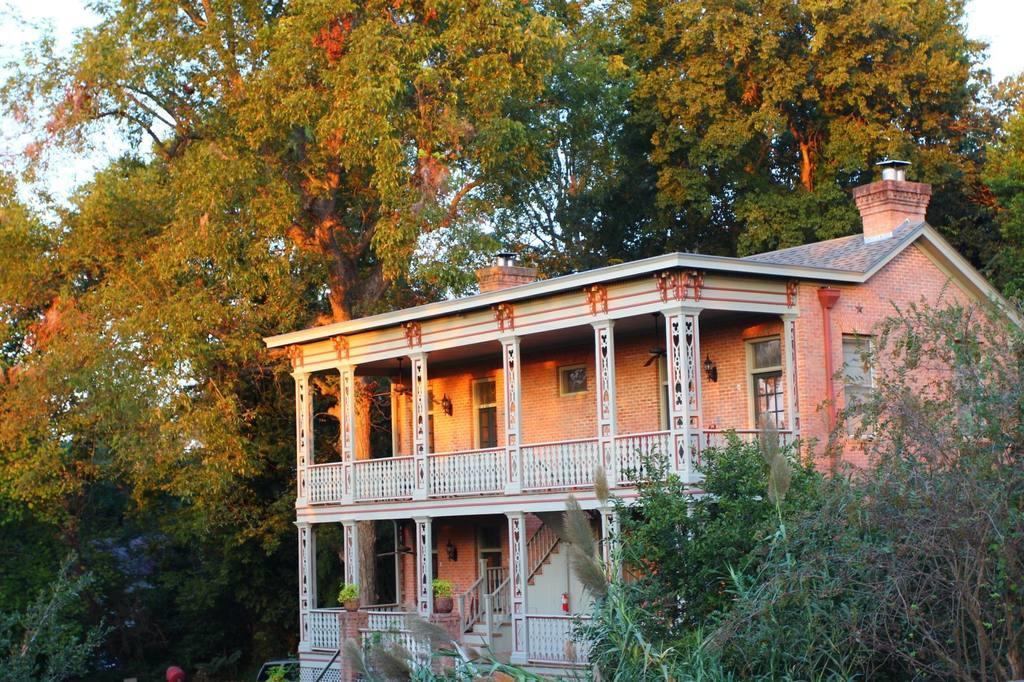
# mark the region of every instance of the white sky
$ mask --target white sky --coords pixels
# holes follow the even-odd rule
[[[76,30],[93,22],[96,17],[86,8],[87,0],[0,0],[0,65],[15,56],[20,45],[38,34],[37,26],[42,22],[52,23],[59,45],[66,46],[71,43]],[[968,35],[989,43],[987,65],[996,81],[1024,71],[1024,40],[1021,36],[1021,29],[1024,25],[1024,0],[968,0],[967,9]],[[95,168],[104,162],[106,155],[98,151],[91,159],[78,159],[60,164],[62,171],[59,178],[52,178],[49,184],[60,194],[66,196],[71,188],[87,180]],[[19,151],[15,146],[24,144],[23,140],[13,140],[3,132],[10,126],[0,119],[0,168],[11,163],[11,154]]]

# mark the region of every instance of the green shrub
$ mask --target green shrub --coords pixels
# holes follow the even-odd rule
[[[452,583],[448,580],[442,579],[434,579],[432,582],[433,597],[451,597],[453,593]]]

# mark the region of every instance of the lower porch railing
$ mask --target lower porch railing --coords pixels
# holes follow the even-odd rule
[[[526,622],[528,657],[530,662],[541,664],[561,664],[582,665],[587,663],[588,653],[586,644],[573,639],[573,629],[577,620],[582,620],[580,616],[526,614]]]
[[[344,610],[339,607],[314,609],[310,611],[310,645],[312,649],[323,651],[336,651],[340,645],[339,614]],[[395,610],[398,605],[379,605],[363,607],[359,610],[368,612],[368,630],[400,630],[406,627],[405,617],[410,615],[406,612]]]
[[[339,626],[339,614],[342,609],[338,608],[311,609],[309,618],[310,626],[310,645],[314,650],[335,651],[340,647]]]
[[[522,490],[529,492],[583,488],[593,486],[595,469],[603,463],[597,438],[525,444],[520,447],[522,470]],[[508,457],[504,447],[460,452],[431,454],[427,458],[427,496],[431,498],[501,494],[509,483]],[[415,458],[404,456],[367,460],[358,460],[353,463],[354,502],[369,502],[412,499],[415,485]],[[609,473],[619,486],[632,480],[645,478],[644,463],[648,456],[672,457],[671,433],[667,431],[619,434],[614,438]],[[309,466],[310,501],[314,504],[339,504],[342,498],[344,467],[340,462]],[[694,468],[699,465],[703,450],[726,445],[728,429],[705,429],[691,431],[690,448]],[[735,432],[742,441],[751,442],[760,437],[762,431],[738,428]],[[780,442],[787,446],[797,437],[790,430],[778,430]]]

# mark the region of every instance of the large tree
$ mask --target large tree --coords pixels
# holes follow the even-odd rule
[[[268,357],[260,336],[368,313],[466,288],[467,263],[444,262],[473,252],[489,186],[540,171],[537,124],[548,77],[564,43],[558,21],[529,4],[514,1],[260,2],[114,0],[98,3],[99,23],[81,35],[69,57],[55,54],[48,39],[31,48],[1,92],[8,110],[41,135],[29,148],[30,174],[60,151],[104,142],[97,134],[121,134],[134,148],[77,191],[68,206],[51,205],[37,217],[15,201],[10,181],[2,187],[0,299],[0,492],[3,502],[51,523],[62,543],[82,546],[83,562],[126,553],[141,566],[161,566],[160,590],[147,600],[139,581],[154,587],[149,573],[122,581],[112,569],[98,607],[119,617],[117,661],[225,663],[236,647],[248,653],[262,640],[265,654],[283,653],[283,633],[295,633],[293,591],[281,588],[280,570],[294,570],[292,389],[284,358]],[[198,636],[171,638],[174,617],[205,623]],[[251,627],[240,635],[222,617],[235,611]]]
[[[637,110],[649,113],[652,128],[653,160],[658,168],[658,199],[688,226],[693,247],[708,242],[714,250],[750,252],[838,236],[856,230],[857,214],[844,191],[870,178],[867,168],[886,155],[914,160],[916,177],[933,183],[946,194],[952,184],[961,198],[980,184],[971,154],[977,150],[974,107],[981,84],[974,78],[982,46],[964,36],[962,0],[656,0],[636,2],[624,1],[625,29],[637,85]],[[933,211],[934,222],[942,225],[944,217]]]

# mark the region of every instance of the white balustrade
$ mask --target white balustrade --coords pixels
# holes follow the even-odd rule
[[[431,654],[429,643],[416,638],[410,630],[389,630],[381,631],[370,629],[362,629],[360,632],[362,640],[364,646],[377,646],[386,650],[393,648],[396,644],[412,654],[416,664],[425,665],[429,663]]]
[[[383,611],[379,610],[368,612],[367,628],[360,630],[363,645],[381,646],[387,648],[397,645],[401,646],[413,654],[418,663],[424,664],[429,662],[430,652],[429,643],[419,640],[413,635],[408,626],[408,619],[411,613],[403,611]]]
[[[428,463],[430,475],[429,495],[437,497],[493,493],[503,492],[507,479],[507,458],[504,448],[492,448],[490,449],[437,454],[433,454],[428,457]]]
[[[308,466],[309,476],[309,501],[314,504],[335,503],[340,503],[342,499],[343,481],[343,465],[339,463],[328,463]]]
[[[750,429],[706,429],[701,432],[700,445],[701,449],[726,447],[728,440],[728,434],[733,431],[740,441],[747,443],[757,442],[764,432],[762,430]],[[777,430],[780,445],[785,446],[795,441],[791,430]]]
[[[400,611],[375,611],[371,610],[368,614],[367,629],[373,631],[398,631],[407,629],[407,620],[410,615],[410,612]]]
[[[360,501],[370,501],[396,499],[411,499],[415,478],[413,457],[391,457],[367,460],[358,460],[354,463],[355,473],[355,500]]]
[[[583,642],[575,641],[572,636],[573,629],[579,617],[562,615],[544,615],[526,614],[529,661],[536,663],[571,664],[581,665],[587,663],[587,645]]]
[[[507,580],[508,574],[508,569],[503,567],[488,567],[485,572],[486,578],[486,584],[484,588],[487,593],[493,593],[501,584]]]
[[[314,609],[310,611],[310,645],[314,650],[336,651],[339,647],[339,608],[327,608],[325,609]]]
[[[530,490],[564,488],[584,487],[593,485],[595,468],[601,463],[597,438],[524,445],[521,450],[523,468],[524,488]]]
[[[614,451],[615,480],[623,485],[635,480],[646,480],[648,472],[644,471],[646,459],[671,458],[670,432],[666,431],[644,433],[626,434],[615,437]]]

